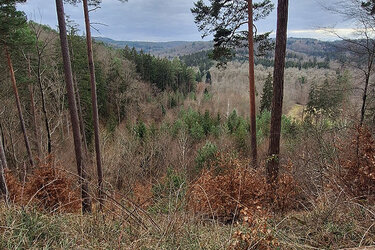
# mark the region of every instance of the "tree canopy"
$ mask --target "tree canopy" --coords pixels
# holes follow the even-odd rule
[[[210,35],[214,35],[214,49],[212,55],[212,59],[219,61],[219,65],[224,65],[235,56],[234,49],[248,47],[248,30],[247,26],[248,20],[248,1],[242,0],[210,0],[209,5],[205,4],[203,0],[199,0],[194,3],[195,7],[191,9],[195,19],[199,31],[203,33],[202,37],[206,37]],[[253,19],[255,22],[268,16],[274,8],[274,4],[269,0],[263,0],[253,4]],[[273,47],[273,43],[269,38],[270,32],[260,34],[254,25],[254,41],[257,45],[257,54],[260,55]]]
[[[367,0],[366,2],[362,2],[362,6],[370,15],[374,15],[375,13],[375,0]]]
[[[0,43],[10,45],[20,37],[21,27],[25,25],[27,20],[25,14],[21,11],[17,11],[16,4],[19,3],[26,2],[26,0],[5,0],[0,3]]]

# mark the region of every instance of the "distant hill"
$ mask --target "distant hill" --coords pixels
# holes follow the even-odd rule
[[[287,45],[287,49],[294,52],[301,53],[305,54],[309,56],[322,57],[326,57],[335,58],[337,52],[339,48],[342,43],[342,41],[335,41],[331,42],[325,41],[321,41],[316,39],[306,38],[288,38]]]
[[[213,42],[207,41],[182,41],[160,42],[127,41],[117,41],[109,38],[97,37],[93,38],[98,42],[101,42],[117,48],[124,48],[127,44],[130,48],[135,47],[138,51],[143,50],[143,52],[163,57],[170,58],[187,55],[209,50],[213,48]],[[287,47],[288,51],[291,52],[301,53],[310,56],[325,58],[326,57],[334,58],[337,51],[337,47],[340,45],[340,41],[331,42],[308,38],[288,38]]]
[[[127,46],[131,48],[135,47],[135,49],[139,51],[141,50],[145,53],[149,53],[156,56],[169,57],[173,58],[173,57],[186,55],[191,54],[197,52],[208,50],[212,48],[213,44],[212,42],[200,41],[192,41],[194,42],[186,41],[157,42],[132,41],[118,41],[108,38],[99,37],[95,37],[94,40],[98,42],[102,42],[116,48],[123,48]]]

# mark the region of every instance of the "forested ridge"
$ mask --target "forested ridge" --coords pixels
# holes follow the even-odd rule
[[[375,246],[375,230],[373,226],[375,206],[375,96],[373,79],[375,52],[373,34],[375,1],[346,0],[335,6],[329,6],[330,11],[356,21],[356,38],[339,37],[333,42],[287,37],[289,17],[294,10],[287,0],[236,1],[196,0],[189,11],[202,37],[213,36],[213,42],[121,42],[106,38],[91,38],[91,13],[105,7],[101,0],[56,0],[57,29],[27,19],[26,14],[18,9],[19,4],[28,4],[23,0],[7,0],[0,3],[0,249],[75,248],[106,249],[337,249]],[[271,38],[271,32],[258,33],[259,20],[267,20],[273,10],[277,16],[275,38]],[[85,24],[83,28],[64,12],[67,4],[82,5]],[[130,2],[121,1],[125,9]]]

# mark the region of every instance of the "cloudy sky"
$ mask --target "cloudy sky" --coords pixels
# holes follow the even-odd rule
[[[193,5],[194,0],[130,0],[126,3],[122,3],[117,0],[103,0],[101,8],[91,13],[91,20],[100,33],[93,31],[93,36],[103,36],[118,40],[147,41],[170,41],[185,40],[194,41],[201,40],[201,35],[197,30],[190,9]],[[322,7],[322,0],[290,0],[289,29],[289,37],[310,37],[325,40],[332,40],[334,37],[322,29],[328,27],[336,27],[340,33],[345,34],[351,31],[352,25],[347,22],[343,22],[342,18],[334,15],[326,10]],[[18,6],[18,8],[27,14],[28,18],[40,23],[46,24],[56,29],[57,24],[57,19],[55,9],[55,1],[49,0],[28,0],[27,3]],[[76,7],[65,4],[65,13],[83,29],[83,12],[80,3]],[[258,27],[262,31],[276,30],[276,9],[272,14],[264,20],[257,23]],[[324,0],[324,4],[332,3],[338,0]]]

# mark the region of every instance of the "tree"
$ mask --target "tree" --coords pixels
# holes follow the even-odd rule
[[[288,0],[278,0],[277,15],[277,26],[276,39],[275,58],[273,78],[274,79],[273,86],[273,93],[271,113],[270,141],[268,154],[269,158],[267,162],[267,175],[269,183],[274,184],[277,179],[279,170],[279,162],[281,127],[282,108],[283,102],[284,80],[285,61],[286,51],[287,35],[288,13]]]
[[[256,126],[256,119],[255,96],[255,84],[254,61],[254,51],[253,28],[253,0],[248,0],[248,41],[249,63],[249,88],[250,110],[250,125],[251,141],[251,145],[252,163],[253,167],[257,167],[257,149]]]
[[[103,176],[101,155],[99,135],[99,122],[98,105],[97,98],[96,81],[94,61],[93,55],[92,42],[90,17],[89,16],[89,10],[88,6],[91,5],[98,6],[101,2],[101,0],[91,0],[90,2],[87,0],[82,0],[83,7],[84,11],[85,22],[86,36],[87,49],[88,61],[88,66],[90,74],[91,92],[91,97],[93,120],[94,129],[95,145],[96,158],[98,181],[98,186],[99,196],[98,194],[100,205],[101,210],[103,206]],[[79,0],[71,0],[67,1],[76,4]],[[124,0],[121,2],[128,1]]]
[[[361,126],[364,124],[368,107],[368,101],[369,93],[371,93],[371,87],[370,80],[373,74],[375,59],[375,40],[374,36],[375,26],[374,12],[375,8],[375,2],[372,0],[365,1],[357,0],[348,0],[335,3],[335,5],[326,7],[332,12],[340,15],[347,19],[354,21],[356,26],[357,27],[352,35],[356,38],[347,38],[340,35],[336,32],[332,31],[336,36],[342,40],[342,44],[337,48],[342,50],[343,58],[347,58],[344,63],[354,69],[358,75],[357,78],[362,80],[362,86],[360,87],[362,99],[360,111],[360,118],[359,125]]]
[[[99,120],[97,99],[96,86],[95,71],[93,54],[92,47],[92,42],[90,22],[89,15],[88,4],[88,0],[83,0],[84,14],[85,18],[86,36],[87,45],[88,65],[90,73],[91,91],[92,108],[94,128],[95,142],[96,161],[97,165],[98,185],[100,208],[101,210],[103,206],[103,179],[102,166],[100,146],[99,135]]]
[[[48,114],[47,112],[46,101],[43,84],[42,73],[42,59],[44,55],[46,49],[49,44],[52,40],[52,38],[46,38],[42,40],[42,35],[43,27],[40,25],[31,22],[30,25],[34,33],[35,37],[35,46],[37,57],[37,67],[36,72],[37,76],[37,80],[39,87],[40,95],[41,97],[42,111],[44,118],[44,122],[47,134],[47,148],[48,154],[52,154],[52,144],[51,129],[50,127]]]
[[[79,122],[77,109],[74,90],[73,85],[73,80],[72,73],[68,43],[66,25],[64,11],[63,0],[56,0],[56,7],[58,19],[60,39],[64,70],[65,79],[68,99],[69,108],[71,119],[75,151],[76,161],[80,184],[81,188],[82,206],[82,212],[85,213],[91,212],[91,202],[89,196],[89,191],[87,179],[87,175],[82,155],[82,148],[80,131],[79,126]]]
[[[339,110],[343,103],[345,95],[344,96],[344,91],[348,89],[348,79],[347,75],[338,75],[336,80],[329,80],[328,78],[324,80],[323,84],[319,85],[313,84],[310,90],[309,95],[309,100],[307,104],[306,110],[309,115],[319,116],[320,115],[333,119],[337,117],[339,113]]]
[[[364,8],[370,15],[374,15],[375,13],[375,0],[367,0],[367,3],[366,1],[361,3],[362,8]]]
[[[264,86],[263,85],[263,90],[260,102],[260,113],[264,112],[265,111],[270,111],[271,109],[272,102],[273,86],[273,79],[271,73],[269,73],[266,79]]]
[[[206,81],[204,81],[208,84],[212,84],[212,80],[210,71],[207,71],[206,76]]]
[[[0,30],[0,42],[3,47],[6,56],[14,94],[18,112],[18,114],[28,156],[31,167],[34,167],[34,162],[29,141],[22,112],[22,108],[18,91],[16,79],[10,52],[10,49],[18,43],[19,44],[21,40],[20,39],[26,25],[26,18],[23,12],[17,11],[15,6],[17,3],[26,2],[23,0],[8,0],[1,3],[0,6],[0,21],[1,25]]]
[[[218,61],[220,65],[224,65],[232,59],[235,55],[235,49],[248,47],[248,36],[249,30],[247,25],[249,17],[249,0],[209,0],[210,5],[206,5],[203,0],[199,0],[193,4],[194,6],[191,11],[195,17],[195,22],[198,26],[198,30],[203,33],[202,37],[206,37],[210,35],[214,35],[214,49],[211,56],[214,60]],[[274,8],[274,6],[270,0],[261,0],[262,1],[253,4],[253,21],[255,22],[264,18],[269,15]],[[273,47],[273,43],[269,38],[270,32],[262,34],[258,34],[257,29],[254,25],[254,42],[257,43],[257,53],[261,55]]]
[[[240,48],[248,47],[249,53],[249,84],[250,106],[250,125],[252,162],[253,166],[257,165],[256,121],[255,100],[254,59],[254,42],[257,42],[258,54],[264,54],[265,51],[272,48],[272,43],[269,38],[270,32],[262,34],[258,34],[257,30],[253,22],[266,17],[273,10],[274,6],[270,0],[264,0],[258,3],[253,4],[252,0],[243,1],[227,0],[210,0],[210,5],[206,5],[203,0],[198,0],[195,5],[191,10],[194,16],[199,31],[203,32],[202,38],[212,34],[214,37],[214,47],[211,59],[218,60],[218,66],[223,66],[235,56],[235,49]]]

